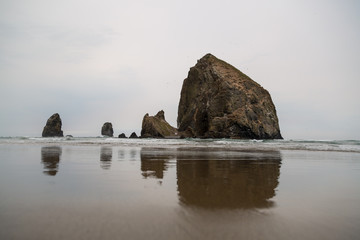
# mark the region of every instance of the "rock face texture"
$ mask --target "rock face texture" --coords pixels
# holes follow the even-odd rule
[[[58,113],[55,113],[48,119],[46,124],[44,128],[43,127],[42,137],[63,137],[63,131],[61,130],[62,124],[61,118],[60,117]]]
[[[178,129],[181,134],[186,137],[220,138],[261,139],[282,139],[280,132],[276,110],[269,93],[257,83],[234,67],[210,54],[207,54],[197,62],[195,66],[190,69],[188,76],[183,83],[178,110]]]
[[[109,122],[105,122],[107,123],[104,123],[101,130],[101,134],[104,136],[113,137],[113,131],[112,124]]]
[[[174,137],[178,135],[178,133],[177,129],[173,127],[165,120],[164,112],[165,111],[161,110],[154,116],[149,116],[148,112],[144,117],[142,123],[141,137],[144,138],[159,138]]]

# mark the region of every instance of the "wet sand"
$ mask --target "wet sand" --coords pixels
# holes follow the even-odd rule
[[[315,151],[259,151],[233,150],[218,148],[175,147],[169,148],[108,146],[34,145],[2,144],[0,150],[0,239],[357,239],[360,233],[360,153]]]

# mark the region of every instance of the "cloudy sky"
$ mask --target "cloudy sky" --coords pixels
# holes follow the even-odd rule
[[[238,68],[269,91],[276,106],[283,136],[288,139],[360,139],[360,1],[352,0],[325,1],[285,0],[258,1],[224,0],[219,1],[203,0],[136,0],[0,0],[0,136],[40,136],[47,119],[57,111],[62,118],[64,134],[79,136],[98,136],[103,122],[111,121],[116,135],[124,132],[128,135],[133,131],[140,133],[142,119],[146,112],[153,116],[162,108],[169,123],[176,126],[177,110],[182,83],[191,67],[206,53],[211,53]]]

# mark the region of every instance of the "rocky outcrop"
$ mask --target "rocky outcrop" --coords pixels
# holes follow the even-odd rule
[[[62,124],[61,118],[60,117],[58,113],[55,113],[48,119],[46,124],[44,128],[43,127],[42,137],[63,137],[63,131],[61,130]]]
[[[141,137],[144,138],[159,138],[174,137],[178,135],[178,133],[177,129],[173,127],[165,120],[164,112],[165,111],[161,110],[154,116],[149,116],[148,112],[144,117],[142,123]]]
[[[134,132],[130,135],[129,139],[130,138],[138,138],[137,134]]]
[[[105,123],[104,123],[101,130],[101,134],[104,136],[113,137],[113,131],[112,124],[113,123],[107,122]]]
[[[183,83],[178,110],[178,130],[181,131],[183,136],[190,137],[217,138],[263,139],[282,139],[280,132],[276,110],[269,93],[264,88],[234,67],[210,54],[207,54],[197,62],[195,66],[190,69],[188,76]]]
[[[125,134],[123,133],[122,133],[118,135],[118,138],[127,138]]]

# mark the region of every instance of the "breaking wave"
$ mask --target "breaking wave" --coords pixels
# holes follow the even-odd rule
[[[139,139],[126,139],[97,137],[71,137],[51,138],[31,137],[21,136],[19,137],[0,137],[0,144],[34,144],[81,145],[111,145],[115,146],[150,147],[171,147],[175,148],[180,147],[227,148],[231,149],[248,150],[295,150],[318,151],[359,152],[360,153],[360,140],[249,140],[227,139]]]

